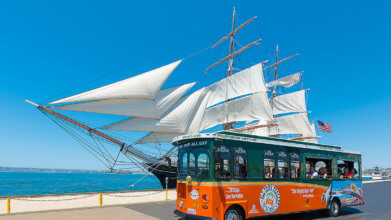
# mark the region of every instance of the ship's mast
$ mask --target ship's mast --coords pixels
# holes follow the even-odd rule
[[[233,12],[233,16],[231,32],[227,35],[221,39],[215,44],[211,47],[213,48],[215,47],[225,40],[230,39],[229,54],[228,56],[215,63],[206,69],[206,73],[207,72],[214,67],[226,61],[228,61],[227,77],[233,75],[234,67],[234,56],[238,55],[238,54],[252,46],[259,43],[262,40],[260,39],[245,46],[239,50],[235,51],[235,47],[234,45],[235,43],[234,36],[237,31],[241,29],[245,26],[252,21],[256,19],[256,17],[254,17],[250,19],[235,29],[235,17],[236,13],[234,7]],[[236,122],[229,122],[228,119],[228,112],[226,112],[226,123],[223,124],[225,130],[227,130],[231,129],[233,124],[238,123]],[[226,111],[228,111],[227,107],[227,103],[231,100],[227,99],[229,100],[226,100]]]
[[[234,50],[234,34],[235,18],[235,8],[234,6],[233,13],[232,28],[231,33],[232,33],[230,37],[230,42],[229,55],[233,55],[232,54]],[[228,66],[227,75],[230,76],[233,74],[233,65],[234,59],[233,61],[233,56],[229,59],[228,64]]]
[[[278,51],[279,53],[278,49],[278,45],[277,43],[276,50],[276,65],[274,67],[274,76],[273,80],[276,80],[277,79],[278,71]],[[273,87],[272,97],[275,97],[277,95],[276,86]]]

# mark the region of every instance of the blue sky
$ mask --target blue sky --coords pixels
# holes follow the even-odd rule
[[[311,119],[319,119],[333,125],[334,134],[321,133],[321,143],[340,145],[347,149],[361,151],[363,155],[363,165],[367,168],[378,164],[384,167],[391,167],[391,143],[387,140],[390,130],[391,94],[388,89],[391,76],[389,64],[391,47],[389,40],[391,35],[389,10],[391,2],[382,1],[193,1],[38,1],[1,1],[0,6],[0,97],[1,101],[0,116],[0,166],[59,168],[103,169],[102,165],[51,121],[31,106],[25,103],[24,98],[39,102],[108,73],[108,76],[64,95],[69,95],[119,80],[188,56],[213,44],[229,31],[233,5],[237,10],[239,24],[254,16],[258,16],[257,20],[241,31],[237,39],[243,45],[262,38],[261,45],[248,50],[237,63],[239,69],[266,59],[273,59],[275,45],[279,44],[281,58],[297,53],[301,55],[281,66],[281,76],[304,70],[303,80],[305,88],[311,88],[308,102]],[[227,54],[227,44],[213,50],[209,50],[185,60],[166,83],[165,87],[173,86],[199,80],[196,89],[216,81],[224,76],[224,65],[205,75],[204,70],[210,65]]]

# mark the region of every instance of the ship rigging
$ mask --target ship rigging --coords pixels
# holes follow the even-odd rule
[[[246,26],[257,18],[253,17],[236,28],[235,23],[236,13],[234,8],[231,32],[222,38],[209,48],[215,48],[224,42],[229,41],[229,52],[227,56],[206,68],[205,73],[223,63],[228,62],[226,77],[213,84],[186,95],[195,84],[194,82],[164,89],[162,87],[183,59],[135,76],[104,86],[40,105],[27,101],[36,107],[73,137],[104,164],[108,169],[113,170],[117,167],[132,164],[139,169],[152,173],[158,178],[164,188],[167,176],[169,188],[176,187],[177,168],[175,162],[176,148],[172,147],[158,157],[148,153],[146,149],[138,149],[136,145],[171,142],[173,138],[182,135],[199,133],[220,125],[225,130],[263,136],[268,136],[286,138],[308,142],[318,142],[314,125],[309,123],[306,101],[306,94],[308,90],[302,89],[298,91],[277,96],[277,87],[284,87],[289,88],[301,81],[302,72],[278,78],[278,65],[298,55],[296,54],[286,58],[279,60],[277,46],[275,63],[265,67],[267,60],[234,73],[235,65],[234,58],[248,49],[260,43],[261,38],[236,50],[235,44],[235,35]],[[103,115],[119,115],[129,117],[100,127],[92,126],[71,118],[55,110],[97,113]],[[112,130],[149,132],[138,141],[121,140],[124,138],[112,133]],[[119,146],[118,155],[113,155],[103,146],[103,142]],[[264,71],[274,67],[273,81],[266,83],[264,77]],[[80,131],[91,138],[90,142],[78,135]],[[130,161],[119,160],[121,154]],[[240,124],[239,128],[234,128],[234,124]]]

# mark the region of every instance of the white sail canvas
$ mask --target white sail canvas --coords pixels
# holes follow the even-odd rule
[[[194,115],[195,111],[200,104],[201,101],[207,90],[205,87],[193,93],[188,96],[184,97],[169,111],[159,120],[157,119],[152,119],[133,117],[135,118],[126,119],[103,127],[103,129],[114,130],[142,131],[157,132],[167,132],[184,133]]]
[[[264,120],[271,121],[273,118],[271,109],[268,101],[266,92],[260,92],[253,95],[248,96],[224,103],[210,108],[206,110],[201,126],[200,130],[204,130],[215,126],[221,124],[229,122],[240,121],[260,120]]]
[[[173,138],[184,134],[180,133],[176,133],[162,132],[151,132],[136,142],[138,143],[137,144],[157,143],[163,143],[170,142],[174,139]]]
[[[181,86],[160,90],[155,99],[150,100],[130,99],[114,99],[98,101],[86,102],[72,104],[53,106],[51,107],[56,109],[76,111],[89,112],[106,114],[141,117],[144,118],[160,119],[162,115],[180,99],[195,83],[190,83]]]
[[[293,114],[285,116],[275,118],[276,123],[277,122],[278,126],[272,127],[270,127],[270,131],[271,135],[286,134],[311,134],[312,130],[308,119],[307,113],[300,113],[296,114]]]
[[[314,121],[313,123],[311,123],[310,127],[311,129],[311,133],[309,134],[304,134],[301,136],[306,137],[313,137],[313,139],[304,139],[301,141],[305,142],[310,143],[316,143],[317,145],[318,141],[318,138],[314,138],[317,137],[315,125]]]
[[[271,98],[271,104],[273,111],[274,115],[287,113],[298,112],[305,112],[307,111],[306,107],[305,96],[305,90],[301,90],[299,91],[282,95]]]
[[[242,96],[248,94],[265,91],[267,90],[264,81],[262,70],[262,64],[260,63],[223,79],[209,86],[211,92],[211,96],[207,105],[209,107],[227,100]]]
[[[151,99],[155,98],[158,93],[160,89],[174,70],[180,64],[181,60],[180,60],[164,66],[147,72],[124,80],[117,82],[95,89],[75,95],[52,102],[49,104],[56,104],[72,102],[89,101],[94,101],[112,99]]]
[[[301,76],[302,72],[298,72],[300,73],[293,74],[289,76],[281,78],[271,82],[267,83],[266,86],[268,88],[278,86],[283,86],[287,88],[288,88],[296,84],[301,81]]]

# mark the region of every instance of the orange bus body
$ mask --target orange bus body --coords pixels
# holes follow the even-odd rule
[[[227,209],[233,205],[238,205],[243,209],[246,218],[266,215],[288,213],[327,208],[327,204],[326,199],[322,198],[328,187],[319,185],[311,184],[288,182],[239,182],[235,183],[229,182],[200,182],[202,183],[193,182],[189,183],[184,181],[178,181],[178,185],[177,210],[181,212],[189,215],[210,217],[210,219],[224,219],[224,215]],[[190,196],[195,189],[197,192],[198,196]],[[205,200],[207,195],[208,201]]]

